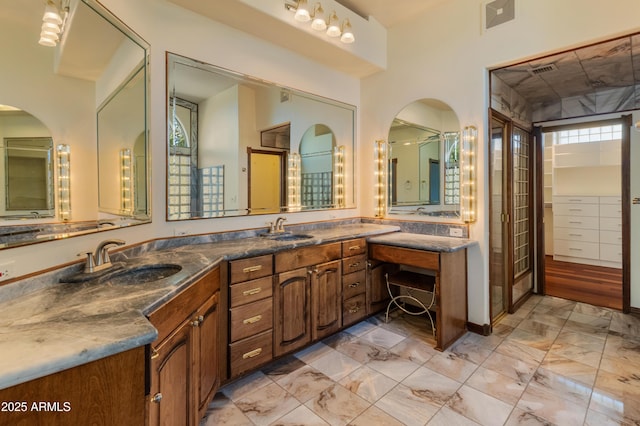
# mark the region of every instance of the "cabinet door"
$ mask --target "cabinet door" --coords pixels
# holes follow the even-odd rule
[[[196,336],[194,342],[196,346],[195,353],[196,366],[195,373],[196,375],[195,380],[197,384],[197,399],[199,410],[199,418],[203,417],[209,402],[213,396],[218,384],[218,352],[222,346],[219,343],[218,338],[219,292],[216,292],[213,296],[208,299],[196,313],[193,321],[198,321],[198,326],[194,329]]]
[[[306,267],[278,274],[273,298],[274,308],[274,355],[278,356],[306,345],[311,340],[309,275]]]
[[[342,311],[341,306],[342,302],[341,261],[333,261],[316,266],[312,270],[311,279],[312,321],[312,338],[314,341],[334,333],[339,330],[342,324]]]
[[[385,274],[391,269],[395,269],[397,267],[383,263],[377,263],[373,261],[368,269],[367,278],[367,314],[370,315],[379,311],[387,307],[390,297],[386,284]]]
[[[153,351],[151,363],[151,387],[149,407],[149,426],[164,425],[180,426],[194,424],[195,418],[193,399],[193,384],[191,379],[192,363],[193,334],[191,321],[185,321],[180,327],[157,348]]]

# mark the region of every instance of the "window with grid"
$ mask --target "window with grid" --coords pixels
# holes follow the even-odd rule
[[[169,183],[168,208],[170,217],[181,219],[186,219],[190,218],[191,210],[191,152],[189,139],[184,127],[176,116],[170,130],[169,145]]]
[[[614,125],[610,125],[578,129],[564,130],[557,132],[555,144],[564,144],[583,143],[605,141],[620,140],[622,136],[622,124],[616,124]]]
[[[531,264],[530,251],[530,213],[531,209],[530,178],[530,148],[528,134],[515,127],[513,137],[513,228],[514,250],[514,277],[529,270]]]

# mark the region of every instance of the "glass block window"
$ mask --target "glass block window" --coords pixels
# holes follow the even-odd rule
[[[199,169],[200,188],[202,192],[201,196],[202,214],[205,217],[214,217],[223,216],[224,212],[224,165],[219,165],[211,167]]]
[[[170,217],[178,219],[186,219],[190,218],[191,212],[191,152],[188,135],[179,119],[176,117],[170,129],[169,148],[169,163],[168,208]]]
[[[529,140],[528,134],[521,130],[516,128],[513,133],[513,213],[514,277],[529,270],[531,266],[530,227],[531,220],[530,216],[532,199],[530,193],[531,183],[529,178],[531,165]]]
[[[301,178],[302,201],[302,205],[307,208],[326,208],[332,206],[333,194],[332,192],[333,172],[318,172],[316,173],[302,173]]]

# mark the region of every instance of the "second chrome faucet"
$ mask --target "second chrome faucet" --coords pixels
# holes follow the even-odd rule
[[[112,266],[112,265],[107,248],[114,245],[120,246],[124,245],[125,241],[118,239],[111,239],[100,242],[95,251],[95,253],[87,252],[86,255],[87,257],[84,272],[87,273],[97,272],[108,268]]]

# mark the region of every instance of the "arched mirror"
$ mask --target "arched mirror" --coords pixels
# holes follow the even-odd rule
[[[460,149],[460,126],[456,113],[445,103],[435,99],[421,99],[408,105],[399,112],[392,122],[388,136],[389,156],[388,214],[410,214],[432,217],[443,217],[449,219],[458,219],[460,207],[460,169],[459,165]]]
[[[147,163],[147,124],[148,44],[95,0],[52,0],[47,3],[40,0],[0,0],[0,35],[4,63],[0,70],[0,104],[13,105],[18,109],[0,112],[0,148],[2,156],[0,196],[0,249],[53,240],[114,228],[149,222]],[[55,40],[39,40],[46,4],[59,11],[64,18]]]
[[[0,113],[0,218],[4,219],[31,218],[46,218],[54,216],[54,194],[55,190],[54,177],[54,164],[53,143],[50,130],[40,120],[27,112],[13,106],[1,105]]]

